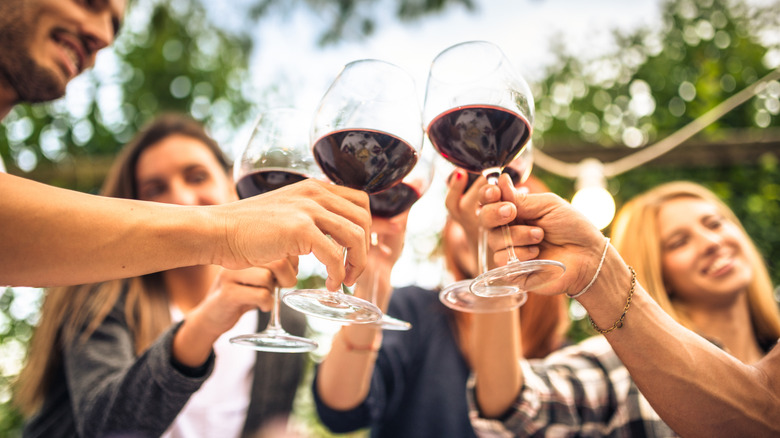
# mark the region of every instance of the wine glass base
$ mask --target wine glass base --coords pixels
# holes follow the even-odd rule
[[[286,292],[282,298],[285,304],[298,311],[311,316],[348,324],[365,324],[377,322],[382,318],[383,314],[381,310],[371,302],[343,293],[317,289],[300,289]]]
[[[314,341],[285,333],[263,333],[250,334],[237,336],[230,339],[230,343],[254,349],[260,351],[284,353],[301,353],[314,351],[318,348],[318,344]]]
[[[390,316],[385,314],[376,324],[380,326],[383,330],[402,331],[407,331],[412,328],[412,324],[406,321],[401,320]]]
[[[559,279],[565,271],[565,265],[559,262],[550,260],[532,260],[528,261],[519,261],[495,268],[480,275],[471,282],[470,291],[477,296],[489,298],[502,297],[520,294],[537,289]]]
[[[510,295],[486,298],[478,296],[472,293],[470,289],[472,280],[462,280],[446,287],[440,291],[439,296],[440,301],[446,306],[454,310],[469,313],[494,313],[513,309],[522,306],[527,299],[527,294],[522,292]]]

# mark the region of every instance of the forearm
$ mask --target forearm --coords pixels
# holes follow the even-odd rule
[[[519,361],[522,354],[522,348],[520,336],[519,310],[515,309],[508,312],[481,314],[474,314],[473,326],[472,363],[476,377],[476,399],[482,416],[486,418],[496,418],[505,413],[515,401],[523,384],[523,375]]]
[[[628,369],[643,394],[666,423],[683,436],[777,436],[780,431],[780,404],[778,382],[773,385],[766,377],[773,374],[774,379],[780,374],[780,368],[776,364],[780,351],[775,351],[757,366],[750,366],[742,363],[699,336],[678,324],[656,304],[638,284],[622,327],[607,334],[607,339]],[[619,317],[625,306],[630,285],[630,273],[614,249],[611,249],[603,270],[592,290],[581,297],[580,301],[600,328],[608,328]]]
[[[223,239],[209,233],[218,228],[209,210],[95,196],[73,191],[55,188],[6,174],[0,174],[0,239],[3,243],[0,253],[0,284],[35,286],[48,286],[86,283],[135,276],[182,266],[209,263],[215,259]]]
[[[339,410],[348,410],[354,408],[364,401],[369,392],[378,349],[381,344],[381,329],[364,325],[357,325],[343,327],[335,336],[329,353],[318,369],[317,390],[320,398],[329,408]]]

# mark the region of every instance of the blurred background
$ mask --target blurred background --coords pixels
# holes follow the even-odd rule
[[[690,179],[710,187],[734,209],[765,256],[775,284],[780,284],[780,88],[777,76],[763,82],[762,78],[780,69],[780,3],[776,0],[596,0],[585,2],[574,0],[231,0],[211,3],[198,0],[133,0],[128,7],[125,24],[114,46],[100,53],[96,67],[70,83],[66,97],[47,105],[18,105],[0,124],[0,153],[10,173],[58,186],[95,194],[118,149],[155,113],[170,110],[184,111],[203,121],[231,158],[248,138],[251,123],[262,108],[291,104],[312,111],[343,64],[359,58],[379,58],[398,64],[414,75],[422,105],[428,66],[437,53],[456,42],[483,38],[499,45],[532,86],[536,107],[533,142],[537,155],[533,172],[556,193],[569,200],[584,186],[596,185],[607,194],[606,207],[591,200],[583,204],[595,211],[607,211],[647,188],[669,180]],[[433,287],[449,282],[436,248],[446,213],[443,202],[444,181],[451,168],[440,162],[435,183],[422,202],[412,207],[405,253],[393,273],[393,284]],[[36,289],[0,288],[0,436],[19,436],[20,419],[11,406],[9,383],[19,371],[44,292]],[[296,415],[305,436],[330,436],[316,421],[306,388],[302,389]],[[301,264],[300,283],[309,285],[321,282],[319,264],[308,259]],[[334,328],[312,321],[312,329],[321,335],[324,348]],[[590,333],[584,324],[574,324],[571,334],[574,341]],[[673,143],[665,143],[685,128],[691,131]],[[609,233],[609,218],[594,218]],[[574,320],[584,317],[578,308],[571,308]]]

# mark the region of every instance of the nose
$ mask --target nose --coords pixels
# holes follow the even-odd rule
[[[200,197],[196,190],[193,189],[183,182],[172,182],[170,186],[168,199],[166,202],[173,204],[191,206],[196,205],[200,205]]]
[[[704,253],[710,253],[716,251],[721,245],[722,241],[722,237],[717,231],[711,230],[707,228],[701,228],[697,234],[699,243]]]
[[[81,30],[82,32],[82,37],[90,59],[94,61],[94,56],[99,50],[108,46],[114,42],[115,34],[114,18],[110,10],[105,9],[87,12],[83,21]]]

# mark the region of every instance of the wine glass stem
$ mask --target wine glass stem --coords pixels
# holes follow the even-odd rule
[[[512,263],[519,260],[516,255],[512,241],[510,229],[508,225],[502,225],[501,228],[504,240],[505,247],[508,253],[508,263]],[[479,245],[480,249],[486,253],[479,256],[484,265],[481,271],[484,273],[488,270],[487,257],[487,230],[484,230],[482,237],[483,243]],[[488,183],[498,188],[498,178],[500,172],[496,173],[491,173],[486,176]]]
[[[279,314],[280,310],[280,288],[278,287],[274,287],[273,296],[273,305],[270,313],[270,317],[268,325],[267,330],[269,329],[277,331],[281,330],[281,326]]]
[[[369,283],[372,287],[371,292],[371,302],[378,306],[378,289],[379,277],[372,268],[370,272],[371,277]],[[375,232],[371,232],[370,239],[371,250],[375,249],[378,245],[378,234]]]

